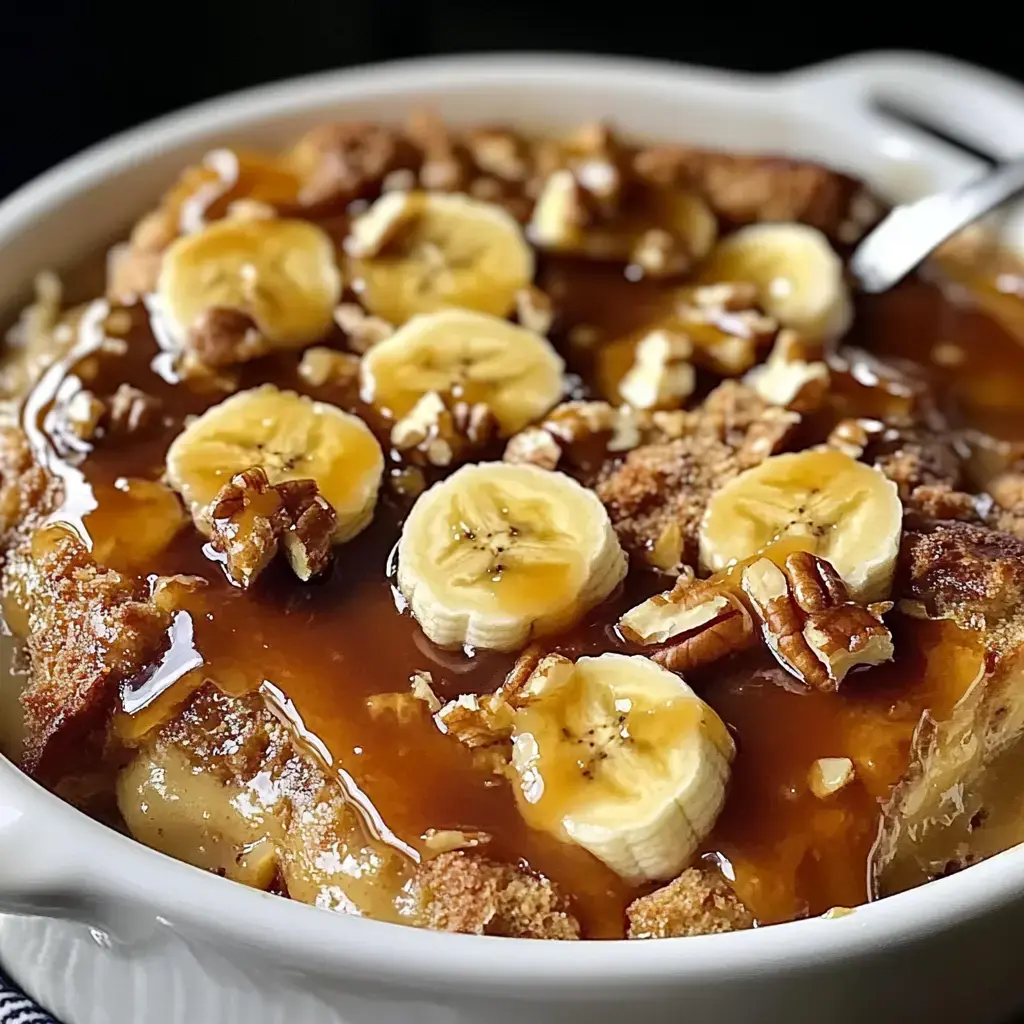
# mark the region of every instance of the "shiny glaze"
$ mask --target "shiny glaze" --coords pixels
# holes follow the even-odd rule
[[[308,731],[359,787],[391,834],[415,847],[427,828],[481,830],[493,836],[486,852],[548,874],[569,892],[588,937],[618,937],[624,932],[623,909],[637,892],[583,851],[526,826],[507,783],[476,768],[468,751],[439,732],[426,712],[409,722],[369,712],[366,697],[406,689],[414,671],[429,670],[440,698],[491,691],[502,681],[514,658],[485,652],[445,652],[432,647],[396,600],[388,565],[406,507],[385,488],[372,526],[339,552],[329,578],[310,586],[299,583],[281,563],[271,566],[248,592],[232,586],[191,524],[176,530],[173,514],[144,482],[160,479],[166,449],[187,416],[203,411],[226,393],[174,382],[143,305],[132,307],[127,354],[103,352],[95,328],[106,311],[97,306],[81,332],[80,349],[49,373],[26,403],[23,420],[39,456],[64,479],[67,499],[54,518],[79,531],[108,565],[133,574],[200,574],[210,583],[174,621],[169,652],[128,694],[115,724],[125,737],[140,735],[172,711],[203,678],[232,693],[272,684],[293,705]],[[838,696],[803,692],[764,654],[718,664],[688,680],[716,709],[734,733],[738,749],[729,802],[705,849],[729,874],[762,923],[860,903],[866,898],[866,862],[878,825],[879,805],[905,768],[912,731],[924,709],[944,714],[976,674],[980,659],[972,638],[947,625],[910,622],[894,617],[897,657],[893,664],[850,679]],[[1012,406],[1024,383],[1024,360],[1012,331],[1024,320],[1024,305],[992,273],[953,288],[914,278],[889,295],[862,301],[850,342],[864,350],[908,360],[932,385],[949,422],[977,426],[1004,438],[1024,438],[1024,418]],[[569,388],[582,394],[594,372],[594,349],[653,320],[668,303],[665,290],[647,281],[631,282],[619,269],[559,260],[542,265],[539,280],[562,311],[553,340],[584,384],[570,379]],[[53,406],[81,385],[105,396],[126,380],[162,401],[167,420],[158,430],[121,446],[104,440],[76,452],[54,427]],[[566,653],[594,653],[623,647],[611,627],[620,612],[672,582],[648,570],[634,569],[623,590],[555,644]],[[297,355],[264,359],[241,369],[240,387],[269,380],[363,414],[384,437],[383,426],[350,389],[305,387],[296,373]],[[868,386],[871,364],[858,355],[840,353],[851,364],[835,414],[808,425],[817,441],[838,413],[876,415],[891,407],[895,388]],[[851,756],[857,765],[858,780],[836,797],[822,802],[806,786],[807,769],[819,756]],[[937,345],[960,345],[967,359],[954,365],[933,358]],[[341,237],[343,221],[329,225]]]

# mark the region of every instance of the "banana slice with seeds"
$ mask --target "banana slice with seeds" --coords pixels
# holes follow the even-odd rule
[[[857,602],[884,600],[891,587],[901,535],[903,509],[895,484],[876,469],[835,450],[812,450],[773,456],[722,487],[709,501],[700,529],[700,560],[703,568],[711,573],[752,557],[779,542],[785,542],[786,552],[802,548],[827,560],[837,570]]]
[[[182,496],[200,530],[207,530],[201,514],[230,477],[253,466],[263,467],[272,486],[290,480],[314,478],[320,493],[338,513],[333,540],[339,544],[356,535],[371,522],[384,467],[384,456],[376,439],[362,420],[335,407],[268,384],[236,394],[208,410],[178,436],[168,450],[166,468],[168,481]]]
[[[398,421],[410,412],[427,392],[451,395],[456,400],[487,405],[496,418],[503,435],[510,436],[550,410],[562,397],[564,363],[547,340],[532,332],[495,317],[464,310],[449,310],[412,318],[397,332],[368,351],[361,362],[361,392],[363,399]]]
[[[680,677],[642,656],[605,654],[572,662],[556,654],[543,660],[527,683],[522,706],[513,717],[513,765],[518,775],[517,802],[524,819],[532,826],[584,847],[624,878],[635,883],[673,878],[688,865],[701,841],[709,834],[724,804],[735,746],[721,719]]]
[[[421,495],[404,524],[398,548],[398,586],[427,637],[443,648],[464,645],[510,652],[524,646],[530,638],[566,629],[612,592],[626,574],[627,561],[606,512],[596,495],[565,475],[527,465],[500,463],[467,465]]]
[[[341,293],[341,280],[331,239],[319,228],[305,221],[281,219],[232,219],[219,221],[175,241],[165,253],[158,282],[161,309],[176,339],[182,340],[204,312],[214,307],[241,311],[252,318],[263,337],[275,347],[302,346],[320,338],[331,328],[333,312]]]
[[[412,316],[457,307],[504,317],[514,310],[517,292],[531,283],[534,272],[534,256],[517,221],[504,208],[460,194],[392,192],[384,195],[353,223],[347,246],[353,258],[354,287],[359,291],[363,304],[373,313],[394,324],[402,324]]]
[[[815,228],[800,223],[767,223],[747,226],[727,237],[716,246],[701,271],[700,282],[707,284],[726,282],[751,282],[757,286],[759,305],[781,324],[794,329],[810,339],[834,339],[846,332],[852,320],[852,302],[844,279],[843,264],[825,236]]]

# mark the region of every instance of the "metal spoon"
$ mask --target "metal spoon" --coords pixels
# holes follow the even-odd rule
[[[853,276],[865,293],[877,293],[885,291],[897,284],[939,246],[957,232],[1024,190],[1024,157],[1001,165],[959,186],[895,208],[861,242],[852,256],[849,266]]]

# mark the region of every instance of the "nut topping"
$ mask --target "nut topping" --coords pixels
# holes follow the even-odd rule
[[[514,463],[527,463],[549,470],[555,470],[562,455],[562,450],[552,434],[540,427],[529,427],[509,439],[503,455],[503,461]]]
[[[390,438],[392,445],[412,461],[420,461],[432,466],[445,467],[467,457],[475,450],[482,448],[498,434],[498,423],[489,407],[483,403],[456,402],[450,409],[438,392],[427,392],[419,400],[410,412],[392,427]]]
[[[792,330],[786,329],[779,333],[768,360],[748,374],[747,383],[764,399],[774,405],[782,406],[801,413],[812,412],[822,405],[830,384],[829,368],[823,361],[811,357],[810,347]]]
[[[695,385],[695,372],[691,362],[693,354],[693,344],[687,336],[660,328],[648,334],[637,345],[634,363],[620,384],[620,394],[633,407],[638,409],[677,408],[693,393]]]
[[[252,317],[240,310],[224,307],[212,306],[203,311],[185,337],[186,360],[193,359],[207,367],[218,368],[229,366],[255,359],[270,351],[270,346],[258,329]]]
[[[892,606],[887,604],[866,608],[851,601],[845,584],[827,561],[805,552],[797,552],[787,557],[784,571],[767,558],[760,558],[742,571],[742,586],[762,620],[762,632],[767,645],[781,665],[797,678],[813,688],[826,692],[836,691],[849,671],[859,665],[876,665],[893,659],[892,636],[880,616]]]
[[[298,374],[305,383],[313,387],[322,387],[328,385],[344,385],[352,382],[357,378],[359,371],[359,357],[351,353],[340,352],[321,346],[316,346],[305,351],[298,367]]]
[[[346,333],[349,345],[356,353],[363,354],[375,345],[389,337],[395,332],[393,326],[381,317],[370,315],[356,303],[342,303],[335,308],[334,315],[335,322]]]
[[[627,612],[619,621],[619,628],[626,639],[645,646],[663,645],[650,656],[654,661],[676,672],[692,671],[728,655],[751,647],[757,641],[751,616],[742,596],[727,579],[696,580],[682,575],[671,591],[656,595]]]
[[[203,520],[209,525],[213,546],[225,554],[227,571],[234,582],[243,588],[248,588],[277,553],[279,542],[283,542],[289,563],[298,578],[307,581],[327,568],[331,555],[331,543],[336,517],[334,509],[319,493],[314,480],[294,480],[271,486],[264,469],[254,466],[234,476],[225,484],[202,514]]]
[[[808,774],[808,785],[812,792],[821,799],[825,799],[837,792],[853,781],[855,774],[853,761],[847,757],[824,757],[814,761]]]

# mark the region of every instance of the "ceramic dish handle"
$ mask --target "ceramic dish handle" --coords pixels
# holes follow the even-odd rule
[[[816,101],[832,109],[847,109],[861,118],[886,120],[884,107],[897,110],[1000,161],[1024,155],[1024,88],[979,68],[947,58],[909,52],[883,52],[834,60],[793,74],[788,80],[793,89],[814,94]]]

